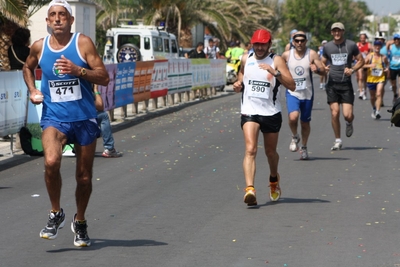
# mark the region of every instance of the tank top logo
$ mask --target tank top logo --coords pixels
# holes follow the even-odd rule
[[[301,66],[297,66],[294,70],[296,74],[296,75],[301,76],[303,76],[305,72],[304,68]]]
[[[52,71],[55,76],[56,76],[61,78],[66,76],[66,74],[62,74],[61,75],[60,70],[56,69],[56,68],[53,64]]]

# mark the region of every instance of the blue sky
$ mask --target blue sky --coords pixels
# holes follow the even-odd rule
[[[400,0],[364,0],[362,1],[366,2],[369,8],[373,13],[374,14],[381,16],[382,15],[384,16],[389,14],[390,13],[394,14],[400,12]]]

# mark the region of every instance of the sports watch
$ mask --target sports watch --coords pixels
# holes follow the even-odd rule
[[[276,78],[281,76],[281,72],[278,70],[277,70],[275,75],[272,75]]]
[[[80,73],[80,77],[82,77],[86,75],[87,73],[86,69],[85,68],[81,68]]]

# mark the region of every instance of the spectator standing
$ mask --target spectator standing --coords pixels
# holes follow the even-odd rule
[[[204,49],[204,53],[205,53],[207,58],[212,59],[218,59],[220,56],[220,52],[219,48],[215,45],[215,43],[213,39],[209,39],[208,44],[209,42],[209,46],[205,48]]]
[[[204,44],[203,42],[199,42],[196,47],[197,48],[193,49],[187,53],[185,55],[186,58],[206,58],[206,55],[203,50],[204,50]]]

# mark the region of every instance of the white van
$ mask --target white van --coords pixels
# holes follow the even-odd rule
[[[142,61],[146,61],[160,59],[178,58],[179,53],[178,48],[178,43],[175,36],[155,26],[133,25],[120,25],[120,27],[107,30],[106,37],[107,37],[107,41],[104,52],[103,61],[106,64],[123,62]]]

